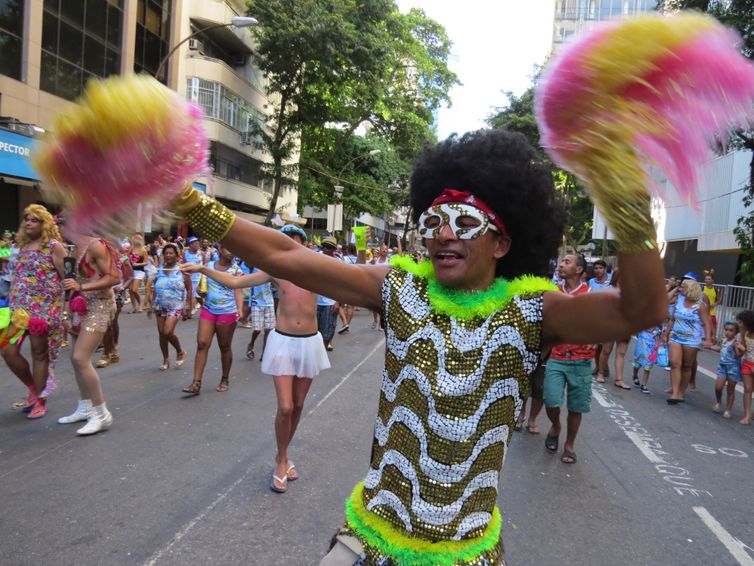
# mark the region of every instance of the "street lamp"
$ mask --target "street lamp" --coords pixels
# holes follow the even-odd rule
[[[155,77],[159,77],[163,68],[174,52],[182,45],[199,34],[216,29],[231,26],[237,28],[244,28],[259,24],[255,17],[241,16],[236,16],[232,18],[230,23],[223,23],[210,26],[197,31],[185,38],[173,47],[162,59],[155,73]]]

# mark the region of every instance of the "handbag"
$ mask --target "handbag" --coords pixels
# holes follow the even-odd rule
[[[657,350],[657,365],[663,367],[668,367],[669,363],[668,350],[667,345],[661,345]]]

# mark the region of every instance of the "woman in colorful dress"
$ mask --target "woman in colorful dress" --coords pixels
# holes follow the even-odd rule
[[[24,210],[23,220],[16,237],[19,250],[12,267],[13,280],[10,293],[9,306],[11,313],[22,312],[28,313],[28,330],[2,349],[2,356],[10,369],[27,387],[29,394],[22,406],[30,419],[42,418],[47,413],[46,396],[54,385],[53,369],[58,356],[61,339],[61,318],[63,299],[61,283],[64,271],[65,246],[61,242],[60,234],[52,216],[43,206],[34,204]],[[27,332],[29,336],[32,360],[31,369],[28,362],[21,354],[20,348]]]
[[[181,272],[178,265],[179,249],[176,244],[168,243],[163,248],[161,254],[163,264],[158,267],[156,276],[149,281],[147,292],[152,307],[147,311],[148,316],[155,312],[159,337],[159,343],[163,358],[163,363],[159,369],[163,371],[170,367],[169,352],[169,344],[176,349],[176,366],[181,367],[185,360],[186,352],[182,349],[179,339],[175,333],[176,324],[180,318],[187,318],[190,314],[190,299],[192,291],[192,283],[189,274]]]
[[[692,369],[696,361],[698,351],[703,347],[711,347],[711,323],[708,309],[703,299],[703,294],[701,288],[697,282],[691,279],[685,279],[680,286],[680,294],[677,299],[672,318],[664,337],[665,341],[669,344],[669,355],[671,366],[671,374],[672,390],[671,397],[667,399],[667,403],[673,405],[684,402],[684,395],[690,381]]]
[[[99,376],[92,363],[92,357],[107,330],[115,311],[115,302],[112,288],[120,281],[117,253],[109,242],[85,236],[76,244],[80,253],[76,270],[77,278],[67,278],[63,280],[63,289],[75,293],[68,304],[69,311],[62,316],[74,338],[71,359],[80,396],[77,408],[72,414],[58,419],[58,423],[65,424],[87,421],[86,425],[76,431],[80,435],[91,435],[104,430],[112,424],[112,416],[106,406]]]

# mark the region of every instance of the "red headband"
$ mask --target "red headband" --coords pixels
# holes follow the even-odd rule
[[[442,192],[432,203],[431,206],[435,206],[448,203],[458,203],[467,204],[475,207],[484,212],[492,224],[497,227],[501,235],[506,238],[510,239],[504,224],[498,216],[485,202],[474,195],[468,192],[445,188]]]

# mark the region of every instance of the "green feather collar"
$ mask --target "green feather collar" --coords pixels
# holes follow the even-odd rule
[[[395,267],[411,273],[416,277],[428,280],[428,299],[434,311],[461,320],[471,320],[475,318],[486,318],[493,313],[506,307],[515,296],[525,295],[545,291],[557,291],[556,285],[545,278],[527,275],[508,280],[500,277],[487,289],[483,291],[467,291],[452,289],[443,286],[436,280],[433,266],[430,260],[425,260],[417,264],[412,258],[403,256],[394,256],[389,263]]]

